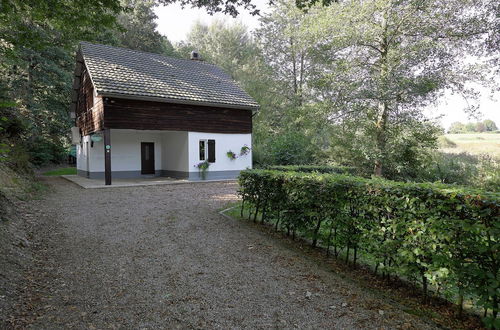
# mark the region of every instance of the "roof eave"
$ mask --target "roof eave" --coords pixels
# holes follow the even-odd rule
[[[98,96],[107,97],[112,97],[116,98],[137,100],[150,101],[178,104],[196,105],[203,106],[208,106],[226,108],[247,110],[258,111],[261,106],[254,106],[234,104],[220,103],[188,100],[175,98],[158,97],[138,95],[124,94],[119,93],[101,92],[97,91]]]

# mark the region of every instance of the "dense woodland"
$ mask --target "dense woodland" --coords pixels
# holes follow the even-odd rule
[[[271,12],[261,15],[261,26],[251,34],[243,24],[229,25],[219,21],[211,25],[196,24],[185,41],[174,45],[156,31],[154,7],[176,1],[156,0],[87,0],[37,1],[3,0],[0,15],[0,108],[1,160],[20,170],[65,160],[69,148],[68,134],[71,123],[68,114],[75,51],[79,41],[83,40],[185,58],[193,48],[202,53],[203,60],[222,66],[262,106],[254,121],[254,165],[287,164],[332,164],[356,167],[362,176],[376,175],[403,181],[435,181],[473,185],[494,189],[500,183],[498,161],[491,158],[474,158],[475,173],[447,172],[447,168],[470,160],[459,156],[439,153],[438,137],[444,132],[435,121],[424,116],[423,109],[430,106],[448,89],[473,100],[476,95],[466,83],[474,82],[493,88],[498,74],[499,6],[496,1],[455,0],[449,1],[394,1],[388,0],[327,2],[275,1]],[[249,10],[258,15],[250,0],[219,2],[182,1],[185,5],[206,6],[209,12],[223,11],[234,16],[238,10]]]

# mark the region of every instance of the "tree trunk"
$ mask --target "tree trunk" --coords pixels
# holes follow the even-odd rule
[[[428,283],[427,279],[425,275],[425,273],[422,269],[421,273],[423,289],[423,303],[426,304],[428,303]]]
[[[316,247],[318,238],[318,234],[321,226],[322,220],[320,219],[319,218],[314,232],[312,244],[313,247]]]
[[[379,97],[376,122],[375,123],[375,133],[376,153],[377,151],[374,167],[374,175],[381,177],[383,174],[383,163],[387,140],[386,132],[389,106],[386,97],[388,86],[388,48],[387,25],[386,17],[383,17],[382,28],[384,31],[383,36],[380,42],[380,47],[381,51],[380,56],[380,84],[381,93]]]
[[[293,91],[295,96],[297,95],[298,91],[297,71],[297,58],[294,47],[294,42],[293,37],[290,37],[290,46],[292,65],[292,70],[293,78],[292,76],[293,82]]]
[[[387,139],[386,134],[387,114],[388,110],[388,106],[386,102],[379,102],[379,117],[376,124],[376,137],[375,135],[377,153],[377,157],[375,161],[374,171],[374,175],[377,176],[382,177],[383,173],[383,162],[386,146]]]

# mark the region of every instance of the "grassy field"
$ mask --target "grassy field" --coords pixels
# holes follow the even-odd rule
[[[47,176],[51,176],[70,175],[76,175],[77,173],[77,171],[75,167],[70,167],[66,168],[61,168],[49,171],[43,173],[43,175]]]
[[[496,157],[500,158],[500,133],[472,133],[468,134],[448,134],[444,135],[445,138],[457,145],[453,147],[449,145],[446,147],[442,146],[442,150],[446,152],[455,153],[467,152],[471,154],[489,154]]]

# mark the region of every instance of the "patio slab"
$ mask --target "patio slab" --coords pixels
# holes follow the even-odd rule
[[[185,179],[177,179],[166,177],[143,178],[137,179],[112,179],[112,185],[104,185],[104,179],[91,179],[76,175],[62,175],[63,178],[76,184],[85,189],[112,188],[121,187],[144,186],[164,185],[173,184],[200,183],[210,182],[227,181],[237,181],[234,179],[204,180],[196,181],[192,181]]]

